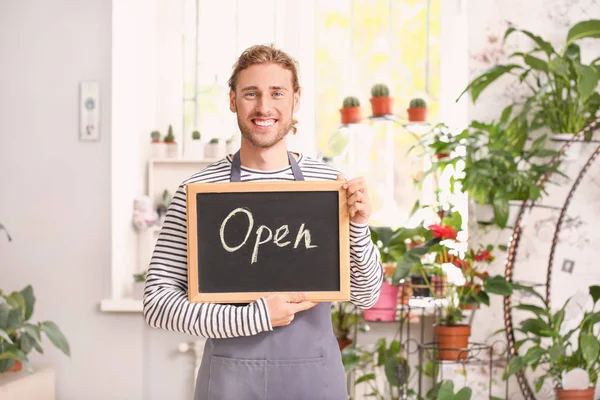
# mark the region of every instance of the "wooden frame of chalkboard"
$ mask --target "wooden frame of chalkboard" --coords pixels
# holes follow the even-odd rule
[[[309,181],[255,182],[192,183],[186,185],[188,265],[188,298],[190,302],[229,303],[247,303],[273,293],[305,292],[309,301],[348,301],[350,297],[350,257],[349,218],[346,193],[342,181]]]

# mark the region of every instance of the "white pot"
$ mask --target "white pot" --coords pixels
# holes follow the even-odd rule
[[[209,159],[218,159],[222,158],[226,156],[227,150],[226,145],[224,141],[220,141],[217,143],[210,143],[206,144],[205,151],[205,157]]]
[[[165,158],[167,149],[166,148],[166,144],[162,142],[151,142],[150,145],[150,152],[149,157],[153,159],[158,159]]]
[[[494,220],[494,213],[493,206],[489,204],[482,205],[473,201],[474,205],[474,212],[477,222],[484,223],[492,223]]]
[[[135,300],[143,300],[143,295],[145,284],[145,282],[135,282],[134,280],[132,291],[132,298]]]
[[[205,156],[205,144],[198,140],[191,140],[186,144],[185,149],[185,158],[187,159],[202,160]]]
[[[177,143],[165,143],[167,148],[166,155],[167,158],[178,158],[178,148]]]

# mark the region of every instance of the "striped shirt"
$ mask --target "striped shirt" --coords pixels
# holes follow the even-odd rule
[[[186,184],[201,182],[229,182],[232,160],[229,156],[210,165],[181,184],[173,197],[157,240],[150,263],[144,292],[143,311],[145,319],[150,326],[197,336],[212,338],[228,338],[253,335],[273,329],[264,297],[244,306],[224,304],[204,303],[189,303],[187,293],[187,239],[186,216]],[[381,266],[379,252],[371,240],[368,224],[350,223],[350,301],[358,307],[364,309],[372,307],[378,298],[383,280],[383,271]],[[301,154],[298,161],[306,181],[335,180],[340,172],[330,166]],[[274,171],[260,171],[241,167],[241,181],[286,181],[295,180],[290,167]]]

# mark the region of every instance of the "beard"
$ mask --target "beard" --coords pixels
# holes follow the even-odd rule
[[[248,121],[241,121],[239,115],[237,115],[238,125],[242,135],[253,147],[265,149],[273,146],[280,142],[290,131],[292,127],[292,117],[285,119],[277,118],[276,124],[278,128],[276,132],[256,132],[255,124],[250,120],[256,118],[272,118],[273,116],[267,114],[257,113]]]

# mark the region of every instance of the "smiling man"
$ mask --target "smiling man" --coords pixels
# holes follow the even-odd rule
[[[272,180],[326,180],[345,179],[339,172],[329,166],[302,154],[288,152],[285,138],[291,132],[296,133],[294,113],[298,108],[301,93],[295,60],[282,51],[270,46],[255,46],[246,50],[235,64],[230,81],[230,110],[236,114],[241,136],[241,147],[238,152],[212,164],[181,184],[170,205],[155,247],[147,276],[144,300],[144,317],[151,326],[208,338],[198,374],[195,400],[348,400],[346,379],[338,345],[333,332],[329,303],[316,304],[305,300],[303,294],[272,294],[247,305],[189,303],[187,296],[187,271],[186,184],[201,182],[240,182]],[[371,207],[365,180],[360,177],[345,182],[350,220],[350,301],[362,309],[371,307],[378,299],[383,279],[379,253],[371,241],[368,225]]]

